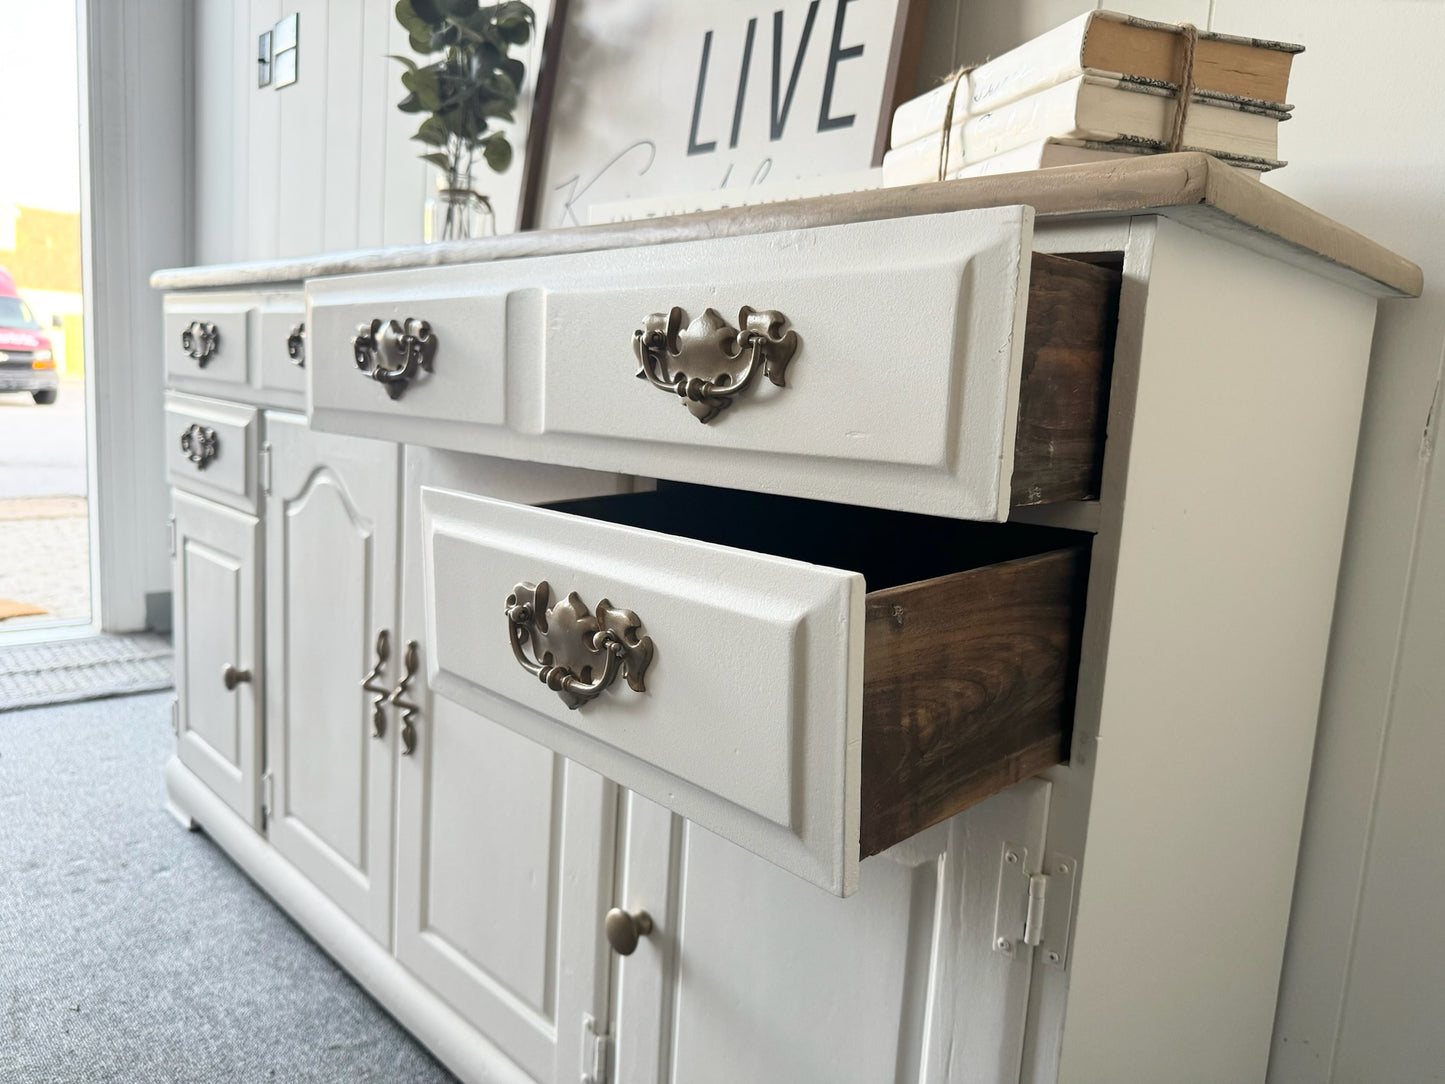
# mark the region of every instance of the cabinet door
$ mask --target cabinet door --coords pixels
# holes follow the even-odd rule
[[[1029,780],[863,863],[858,893],[840,900],[631,792],[624,801],[622,881],[616,903],[651,916],[654,929],[619,963],[616,1026],[617,1078],[633,1084],[731,1084],[736,1081],[898,1082],[1017,1079],[1030,977],[1028,951],[1011,956],[992,950],[1000,859],[1006,841],[1040,853],[1049,784]]]
[[[403,625],[405,640],[417,639],[427,681],[415,690],[417,743],[414,755],[399,759],[398,787],[396,955],[409,968],[534,1079],[549,1084],[574,1084],[590,1066],[586,1021],[591,1016],[597,1033],[606,1028],[608,963],[600,926],[612,884],[617,789],[600,776],[475,713],[431,686],[436,666],[424,622],[422,563],[418,557],[420,488],[422,484],[450,486],[540,501],[610,491],[631,483],[615,477],[408,448],[406,454]]]
[[[382,736],[374,736],[373,697],[360,687],[375,661],[375,642],[382,629],[395,641],[399,448],[389,443],[311,433],[301,416],[270,413],[265,418],[271,477],[266,503],[267,591],[267,765],[274,788],[267,833],[279,851],[381,943],[389,943],[395,731],[384,709]],[[398,680],[399,653],[394,649],[377,682],[393,688]]]
[[[261,822],[259,786],[260,768],[260,599],[257,566],[259,525],[256,518],[180,492],[175,492],[174,633],[178,708],[178,758],[244,819],[258,829]]]

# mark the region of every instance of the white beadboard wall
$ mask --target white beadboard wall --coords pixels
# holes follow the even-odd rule
[[[963,64],[981,61],[1095,6],[1223,31],[1304,43],[1290,82],[1296,115],[1280,129],[1281,157],[1292,163],[1264,181],[1398,251],[1424,267],[1426,291],[1420,300],[1385,302],[1377,325],[1339,594],[1269,1075],[1277,1082],[1424,1081],[1445,1076],[1445,927],[1439,920],[1445,889],[1445,792],[1439,773],[1445,762],[1445,475],[1433,468],[1445,332],[1445,113],[1439,108],[1438,43],[1445,39],[1445,4],[1354,0],[1131,0],[1099,5],[1068,0],[962,0],[933,8],[922,83]]]
[[[1351,0],[1121,0],[1114,7],[1140,15],[1307,44],[1291,79],[1296,116],[1281,128],[1281,155],[1292,163],[1265,181],[1405,254],[1425,268],[1424,298],[1383,304],[1378,323],[1335,626],[1276,1030],[1271,1080],[1292,1082],[1436,1079],[1445,1053],[1445,926],[1434,920],[1445,891],[1445,793],[1438,776],[1445,755],[1445,480],[1431,466],[1433,413],[1445,342],[1445,113],[1436,106],[1437,46],[1445,37],[1445,4]],[[201,264],[419,241],[428,175],[408,137],[415,124],[397,111],[396,64],[384,57],[404,46],[387,0],[196,0],[195,258]],[[982,61],[1091,7],[1077,0],[932,0],[921,86],[963,63]],[[257,35],[291,10],[301,13],[301,81],[286,90],[256,89],[253,53]]]
[[[322,251],[420,242],[430,171],[416,156],[423,148],[409,139],[419,121],[394,108],[401,96],[400,65],[387,54],[408,54],[405,35],[395,19],[392,0],[195,0],[195,217],[195,260],[203,264],[284,257]],[[256,87],[256,46],[258,35],[292,12],[299,15],[298,82],[285,88]]]

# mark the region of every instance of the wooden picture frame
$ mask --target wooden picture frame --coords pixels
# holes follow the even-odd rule
[[[525,228],[586,224],[591,205],[644,196],[685,193],[863,170],[881,162],[895,104],[913,92],[927,0],[727,0],[705,7],[654,0],[555,0],[547,35],[536,116],[528,142]]]

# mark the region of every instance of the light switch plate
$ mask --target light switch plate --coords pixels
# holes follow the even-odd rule
[[[274,79],[275,85],[278,89],[293,84],[297,81],[297,50],[293,48],[276,54],[274,60]]]
[[[277,89],[293,84],[298,80],[299,29],[299,15],[293,12],[275,24],[272,34],[272,78]]]
[[[297,13],[292,13],[275,23],[273,44],[274,52],[279,53],[288,49],[296,48],[298,43],[298,27],[299,17]]]

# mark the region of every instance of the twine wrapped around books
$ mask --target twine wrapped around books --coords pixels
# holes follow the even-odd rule
[[[1178,101],[1174,111],[1172,127],[1167,142],[1167,151],[1176,152],[1182,149],[1185,124],[1195,88],[1194,77],[1194,57],[1199,31],[1193,24],[1183,23],[1178,25],[1183,37],[1178,84]]]
[[[1185,125],[1195,89],[1194,74],[1194,58],[1199,35],[1197,27],[1190,23],[1180,23],[1178,27],[1183,38],[1178,77],[1178,98],[1170,132],[1166,141],[1166,150],[1176,152],[1182,150]],[[939,181],[947,180],[955,107],[960,86],[965,84],[968,76],[980,65],[974,64],[957,69],[946,78],[952,85],[944,114],[937,175]]]
[[[961,84],[965,84],[968,76],[980,65],[974,64],[959,69],[947,77],[953,84],[946,106],[944,116],[937,179],[941,181],[947,178],[953,120],[957,95]]]

